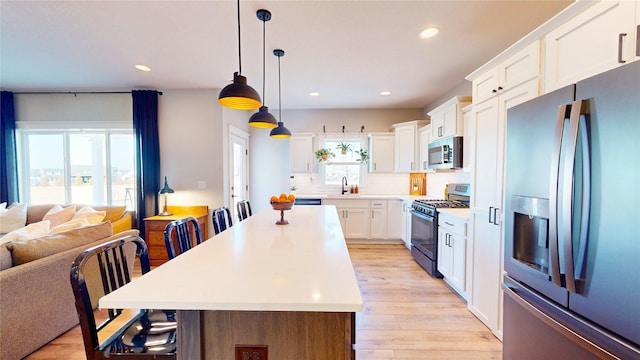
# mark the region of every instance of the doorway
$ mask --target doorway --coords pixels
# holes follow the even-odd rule
[[[229,155],[230,177],[229,181],[230,187],[230,197],[229,202],[234,221],[238,218],[236,212],[237,206],[237,202],[243,200],[249,200],[248,154],[249,134],[237,128],[230,126],[229,135],[230,143]]]

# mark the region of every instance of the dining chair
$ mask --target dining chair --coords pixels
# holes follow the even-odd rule
[[[197,219],[193,217],[188,217],[176,220],[169,223],[165,226],[164,233],[164,239],[168,257],[169,261],[170,260],[199,244],[202,243],[202,237]]]
[[[237,203],[237,210],[239,221],[242,221],[253,214],[251,209],[250,202],[247,200],[242,200]]]
[[[214,210],[212,216],[213,223],[214,229],[215,234],[219,234],[221,232],[225,230],[233,225],[231,216],[229,208],[224,206]]]
[[[143,274],[150,270],[148,251],[144,240],[137,236],[125,236],[85,250],[76,258],[71,267],[70,278],[84,344],[87,360],[118,359],[176,359],[176,329],[175,312],[167,310],[144,310],[122,309],[94,310],[91,299],[108,294],[131,281],[135,261],[138,260]],[[96,283],[101,283],[100,291],[95,289]],[[98,325],[95,321],[102,321]]]

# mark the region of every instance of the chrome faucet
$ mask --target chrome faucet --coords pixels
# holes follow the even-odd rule
[[[344,188],[348,185],[346,176],[343,176],[341,183],[342,183],[342,195],[343,195],[348,191]]]

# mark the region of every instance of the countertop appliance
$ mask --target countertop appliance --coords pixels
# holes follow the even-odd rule
[[[640,196],[640,61],[636,61],[542,96],[508,110],[506,153],[504,298],[503,359],[599,359],[603,358],[640,359],[640,264],[640,220],[638,209]]]
[[[459,136],[455,136],[453,137],[445,138],[435,142],[428,144],[428,163],[427,165],[428,169],[457,169],[463,167],[463,137]]]
[[[411,206],[411,253],[414,260],[426,270],[431,275],[435,277],[442,278],[442,274],[437,270],[438,226],[438,215],[437,208],[468,208],[470,197],[470,184],[447,184],[447,199],[436,199],[414,200]]]

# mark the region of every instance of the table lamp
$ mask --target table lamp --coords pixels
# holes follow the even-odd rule
[[[167,178],[165,175],[164,180],[164,185],[162,189],[159,192],[160,195],[164,195],[164,207],[162,212],[157,215],[162,216],[168,216],[173,215],[172,213],[168,211],[167,206],[167,194],[172,193],[175,191],[168,186]]]

